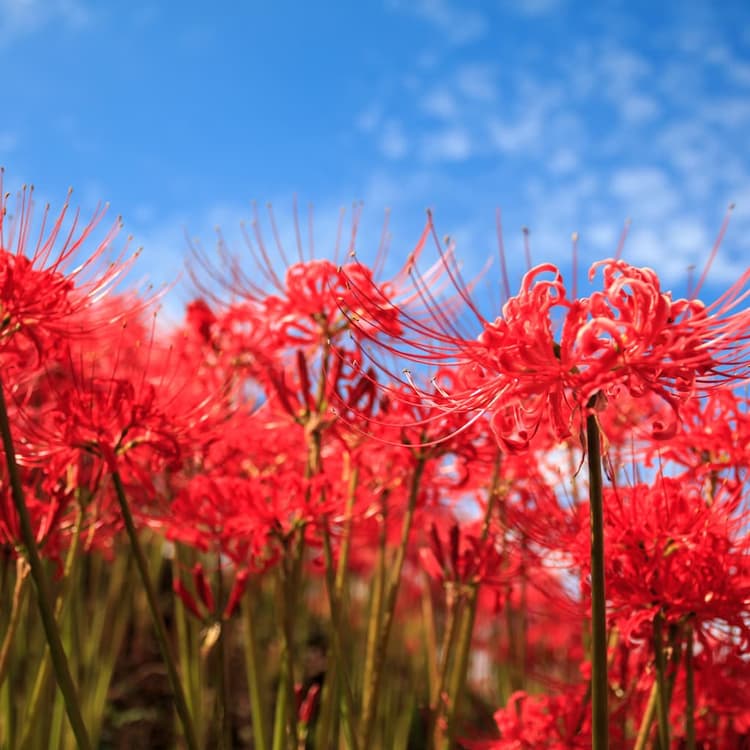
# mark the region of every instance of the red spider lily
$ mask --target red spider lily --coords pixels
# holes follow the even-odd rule
[[[65,358],[49,367],[38,385],[47,389],[44,405],[34,409],[23,408],[25,438],[21,455],[24,462],[37,463],[54,453],[75,451],[85,452],[100,458],[111,472],[124,460],[131,463],[131,452],[142,447],[148,448],[151,457],[174,470],[201,445],[211,441],[213,427],[221,418],[222,390],[207,395],[194,388],[195,376],[184,368],[174,368],[175,361],[179,361],[179,353],[172,348],[162,349],[153,342],[153,336],[135,318],[126,327],[114,326],[115,342],[105,342],[105,330],[100,331],[96,350],[92,351],[82,342],[68,344]]]
[[[605,494],[605,531],[607,538],[606,572],[609,583],[610,618],[625,639],[650,637],[652,619],[660,612],[667,623],[693,622],[700,638],[704,628],[714,628],[720,622],[746,641],[750,635],[745,617],[750,600],[750,575],[746,537],[747,511],[742,510],[743,497],[740,489],[723,484],[711,502],[706,501],[701,483],[684,476],[680,478],[659,477],[654,483],[607,490]],[[581,512],[581,534],[571,549],[585,570],[588,564],[585,513]]]
[[[219,609],[212,590],[201,563],[196,563],[191,571],[193,584],[192,592],[178,575],[173,581],[173,589],[188,611],[201,622],[230,618],[235,611],[247,587],[250,571],[245,567],[234,572],[234,582],[223,610]],[[222,602],[218,602],[218,606],[222,607]]]
[[[92,330],[92,316],[102,300],[116,285],[132,264],[136,256],[126,257],[124,249],[111,263],[107,256],[119,227],[119,220],[92,252],[88,252],[82,261],[78,257],[105,213],[97,210],[91,221],[79,231],[77,214],[69,228],[65,230],[65,221],[70,205],[66,202],[57,218],[48,225],[49,206],[45,209],[37,242],[33,246],[31,236],[33,225],[33,188],[22,190],[16,204],[17,214],[9,221],[7,199],[0,189],[0,343],[6,356],[11,351],[20,352],[30,343],[39,361],[54,339]],[[104,320],[107,310],[103,312],[94,328]]]
[[[649,269],[638,269],[620,260],[606,260],[592,266],[591,278],[601,266],[605,288],[587,298],[569,299],[560,271],[553,264],[542,264],[525,274],[519,294],[505,302],[501,317],[489,322],[481,314],[460,285],[459,292],[479,321],[483,331],[475,340],[463,335],[436,301],[423,294],[424,308],[420,313],[401,309],[402,333],[389,349],[416,362],[442,363],[457,372],[453,387],[416,388],[420,395],[444,411],[469,413],[490,412],[492,428],[501,444],[511,451],[525,449],[541,426],[551,425],[559,440],[579,432],[588,409],[626,392],[638,398],[652,392],[677,413],[680,399],[743,376],[742,366],[750,340],[750,311],[735,311],[750,292],[745,291],[750,271],[743,275],[720,300],[709,307],[694,299],[676,299],[662,290],[657,275]],[[676,429],[676,420],[654,425],[654,437],[668,438]],[[376,301],[382,299],[374,287],[360,286],[359,298]],[[446,272],[459,285],[458,277],[446,259]]]
[[[658,446],[660,456],[694,471],[709,472],[729,472],[736,477],[744,476],[750,464],[750,417],[747,397],[725,388],[713,390],[705,399],[690,399],[680,406],[682,420],[679,430],[666,444]]]
[[[193,248],[193,256],[202,273],[198,274],[195,268],[190,269],[193,280],[205,297],[222,305],[210,282],[229,295],[239,309],[249,308],[263,319],[266,343],[275,347],[314,348],[340,336],[343,331],[351,328],[350,319],[362,320],[377,319],[379,327],[397,333],[396,310],[388,301],[395,292],[393,284],[377,284],[372,270],[357,263],[348,263],[342,267],[338,263],[339,241],[334,250],[334,260],[313,259],[311,217],[309,254],[303,248],[296,208],[294,218],[297,242],[297,262],[290,262],[279,236],[273,212],[268,209],[276,247],[274,255],[281,259],[285,269],[281,272],[276,269],[262,233],[261,224],[256,210],[253,220],[253,238],[246,232],[243,237],[256,265],[252,277],[245,273],[241,260],[229,252],[220,235],[218,248],[219,264],[212,262],[197,248]],[[369,302],[365,307],[348,281],[353,277],[359,284],[378,288],[378,300]],[[360,213],[354,212],[348,253],[353,256]],[[339,238],[344,227],[339,224]]]
[[[483,539],[481,533],[477,533],[479,524],[474,522],[474,534],[471,528],[463,528],[454,522],[449,529],[447,540],[442,538],[435,524],[430,524],[429,545],[420,548],[420,559],[427,573],[436,580],[446,583],[459,584],[468,584],[486,582],[499,583],[503,554],[497,547],[495,535],[490,533]],[[506,569],[505,576],[510,573]]]
[[[566,750],[591,748],[590,728],[587,717],[584,687],[575,687],[558,696],[531,696],[522,691],[515,692],[510,698],[507,706],[498,710],[494,715],[501,739],[484,742],[465,742],[466,746],[472,750]]]
[[[60,569],[63,553],[68,548],[75,522],[74,515],[71,511],[75,503],[75,489],[62,483],[55,483],[49,480],[38,470],[27,470],[22,473],[23,486],[26,490],[27,505],[36,542],[42,555],[46,558],[55,561]],[[18,517],[11,501],[9,484],[3,470],[0,482],[0,543],[19,550],[22,546]]]

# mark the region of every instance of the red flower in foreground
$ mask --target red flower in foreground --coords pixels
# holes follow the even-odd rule
[[[676,415],[681,400],[743,375],[750,338],[750,310],[734,310],[750,294],[745,288],[750,277],[748,270],[716,303],[707,307],[696,299],[673,299],[671,293],[663,291],[656,273],[649,268],[636,268],[618,259],[605,260],[591,266],[591,279],[601,267],[604,288],[587,298],[569,299],[560,271],[553,264],[542,264],[525,274],[519,293],[504,304],[500,318],[485,320],[458,281],[458,276],[446,258],[444,267],[483,328],[477,339],[465,338],[440,304],[426,291],[421,295],[425,309],[414,311],[404,306],[399,317],[403,332],[390,347],[393,352],[419,363],[438,363],[457,372],[452,388],[414,386],[424,398],[446,412],[489,412],[496,438],[509,450],[525,449],[540,426],[550,424],[560,440],[579,431],[588,408],[624,394],[639,397],[652,393],[662,399]],[[654,437],[666,438],[675,432],[677,418],[653,424]],[[377,288],[359,285],[359,295],[376,303],[380,298]],[[359,330],[364,335],[378,320],[371,320]]]
[[[83,258],[79,257],[82,246],[87,242],[104,215],[104,211],[97,211],[88,224],[79,230],[77,213],[68,228],[64,228],[70,205],[66,202],[57,218],[47,228],[49,207],[45,209],[36,246],[31,243],[33,216],[33,188],[24,188],[16,202],[16,213],[11,220],[8,215],[7,196],[2,194],[2,175],[0,171],[0,344],[4,353],[26,351],[30,342],[38,357],[59,338],[89,331],[96,326],[90,317],[97,309],[102,320],[111,312],[102,303],[102,299],[118,282],[127,271],[135,257],[126,258],[123,251],[114,260],[107,256],[120,225],[119,220],[94,249]]]

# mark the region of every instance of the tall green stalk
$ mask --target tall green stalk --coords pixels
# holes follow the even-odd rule
[[[157,596],[150,575],[146,558],[141,545],[119,472],[114,470],[111,475],[128,537],[146,596],[158,644],[165,664],[177,711],[183,730],[185,740],[189,750],[198,750],[197,738],[181,681],[177,669],[175,660],[159,608]]]
[[[344,655],[344,626],[341,608],[341,602],[337,595],[336,589],[332,547],[327,522],[323,523],[323,535],[326,587],[332,624],[332,642],[338,674],[343,686],[343,693],[342,716],[347,747],[353,750],[357,750],[357,743],[353,725],[354,717],[354,698],[350,675],[350,669]]]
[[[16,631],[20,622],[23,602],[26,589],[26,583],[29,570],[28,565],[23,558],[18,558],[16,562],[16,579],[13,592],[10,615],[5,635],[0,650],[0,686],[2,685],[7,674],[10,653]]]
[[[0,428],[13,501],[18,517],[22,541],[37,595],[37,602],[57,681],[63,696],[67,715],[80,750],[90,750],[91,744],[83,720],[79,701],[53,610],[45,570],[38,551],[15,458],[15,451],[4,392],[4,385],[0,381]]]
[[[670,747],[669,704],[670,698],[667,687],[666,668],[664,654],[663,631],[663,615],[659,612],[654,616],[653,629],[653,637],[656,677],[658,686],[657,697],[657,711],[659,739],[662,750]]]
[[[587,416],[586,430],[587,436],[587,456],[589,475],[590,525],[591,533],[591,591],[592,603],[591,607],[592,723],[592,750],[608,750],[608,691],[607,658],[606,606],[604,555],[603,490],[600,433],[596,417],[593,413]]]
[[[50,651],[46,648],[36,675],[29,703],[24,716],[19,747],[27,748],[32,740],[33,732],[38,725],[47,691],[48,681],[51,675],[52,667]],[[83,506],[79,506],[77,513],[74,529],[64,566],[62,585],[58,591],[54,607],[54,615],[59,628],[61,626],[64,608],[69,605],[67,594],[70,588],[80,548],[80,537],[83,520]]]
[[[364,704],[360,727],[361,737],[360,746],[361,750],[368,750],[371,744],[380,685],[387,647],[395,611],[397,597],[417,500],[420,483],[427,459],[425,453],[418,453],[411,481],[406,511],[402,522],[401,535],[388,582],[382,609],[382,619],[376,639],[371,670],[368,674],[369,680],[365,685],[366,695],[370,697]]]
[[[260,674],[261,663],[258,648],[258,639],[255,624],[255,614],[253,596],[255,589],[253,584],[248,586],[243,604],[244,616],[244,627],[243,631],[247,678],[250,698],[250,705],[254,747],[258,750],[267,750],[268,745],[268,734],[263,697],[265,684]]]

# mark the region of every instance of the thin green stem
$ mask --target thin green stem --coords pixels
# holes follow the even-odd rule
[[[344,512],[344,523],[341,538],[335,584],[336,594],[340,601],[343,597],[345,581],[347,572],[351,537],[353,507],[359,480],[359,467],[349,470],[349,478],[346,502]],[[351,461],[349,454],[345,454],[344,458],[347,468]]]
[[[50,651],[47,647],[37,671],[28,707],[25,713],[22,727],[20,747],[25,748],[29,747],[33,733],[38,724],[40,713],[52,667]],[[58,591],[55,603],[54,615],[59,628],[62,621],[63,613],[69,605],[67,594],[76,565],[80,546],[80,538],[83,520],[83,507],[79,506],[73,533],[64,566],[63,582]]]
[[[323,522],[323,539],[325,563],[325,575],[332,626],[332,641],[336,665],[343,684],[343,696],[342,717],[344,724],[344,732],[348,747],[357,750],[357,743],[353,728],[354,714],[354,700],[350,677],[350,670],[344,656],[343,641],[343,626],[341,608],[341,603],[337,595],[331,542],[327,522]]]
[[[282,653],[281,666],[277,691],[274,719],[272,750],[283,750],[285,743],[287,727],[287,719],[288,701],[287,697],[288,691],[287,685],[290,680],[287,667],[288,662],[286,653]]]
[[[587,417],[586,431],[587,435],[587,457],[589,473],[589,488],[591,543],[591,615],[592,641],[591,645],[592,687],[592,750],[608,750],[608,687],[607,664],[606,601],[604,555],[603,490],[600,434],[595,414],[591,413]]]
[[[641,720],[635,744],[633,750],[645,750],[653,721],[655,715],[659,689],[658,681],[655,680],[653,684],[645,710]]]
[[[668,749],[670,745],[670,731],[668,710],[669,706],[669,695],[667,687],[663,637],[663,617],[660,611],[654,618],[653,627],[653,637],[656,677],[658,686],[657,699],[657,709],[659,740],[662,750]]]
[[[204,660],[197,657],[199,638],[197,620],[187,609],[181,598],[175,594],[173,600],[177,653],[186,691],[186,699],[199,745],[204,744],[205,731],[202,700],[202,686],[204,682]],[[173,561],[173,579],[181,575],[182,569],[192,566],[195,561],[191,553],[182,544],[177,544]]]
[[[249,585],[244,604],[244,640],[247,678],[249,690],[254,747],[258,750],[267,750],[268,744],[268,738],[264,707],[262,698],[263,694],[263,682],[259,676],[260,664],[257,636],[255,625],[255,614],[253,606],[253,597],[254,587]]]
[[[221,618],[224,596],[224,585],[221,554],[217,551],[216,587],[219,633],[217,643],[217,649],[215,662],[217,689],[217,731],[219,738],[219,749],[224,750],[229,750],[231,746],[231,727],[227,678],[227,658],[226,653],[228,621]]]
[[[373,675],[375,664],[378,637],[381,627],[383,608],[383,601],[386,583],[387,509],[386,495],[381,498],[382,510],[379,521],[380,525],[378,543],[378,556],[370,600],[364,668],[362,686],[362,696],[361,711],[363,717],[366,713],[366,709],[372,701]]]
[[[440,746],[443,735],[443,730],[440,720],[441,716],[449,710],[445,700],[446,688],[455,645],[458,623],[464,597],[453,583],[448,594],[449,603],[446,621],[441,646],[442,661],[441,659],[439,678],[436,684],[430,687],[430,730],[429,734],[433,739],[435,749]]]
[[[8,625],[6,631],[0,650],[0,687],[6,678],[10,652],[12,643],[21,618],[22,605],[26,587],[25,586],[29,570],[27,562],[22,558],[18,558],[16,562],[16,579],[12,598],[11,609]]]
[[[406,510],[402,523],[401,534],[383,604],[381,625],[377,635],[373,657],[372,670],[369,674],[368,694],[370,698],[365,704],[361,721],[361,750],[368,750],[372,739],[378,695],[387,646],[394,616],[397,597],[417,500],[421,478],[426,464],[426,455],[419,454],[413,471]]]
[[[189,750],[198,750],[197,738],[185,695],[166,630],[159,608],[156,592],[151,579],[146,558],[141,545],[119,472],[115,469],[111,474],[116,494],[131,547],[146,596],[158,644],[165,664],[177,711],[183,730],[185,740]]]
[[[38,551],[15,458],[15,451],[4,392],[4,385],[0,382],[0,429],[11,488],[11,494],[18,517],[21,536],[37,595],[38,606],[58,684],[62,693],[67,714],[78,745],[81,750],[90,750],[91,744],[82,717],[80,705],[51,603],[45,570]]]

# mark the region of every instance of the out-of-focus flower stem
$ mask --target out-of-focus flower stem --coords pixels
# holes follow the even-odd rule
[[[130,544],[149,607],[158,644],[165,664],[177,711],[182,727],[186,744],[190,750],[198,750],[198,744],[192,719],[167,634],[159,609],[157,596],[149,573],[147,561],[141,545],[119,472],[114,469],[111,474],[117,498]]]
[[[50,674],[52,667],[50,651],[46,649],[36,675],[30,701],[24,719],[20,745],[21,748],[29,747],[32,733],[37,725]],[[54,615],[59,627],[66,602],[66,591],[70,583],[80,547],[80,535],[83,516],[83,508],[79,506],[77,513],[72,539],[66,556],[63,574],[63,585],[56,598]]]
[[[280,750],[285,747],[298,747],[298,731],[297,710],[294,679],[295,653],[294,631],[295,627],[296,601],[300,595],[302,566],[305,547],[305,531],[303,526],[298,526],[290,537],[284,541],[285,549],[277,581],[276,597],[283,643],[280,678],[276,702],[276,712],[274,722],[273,750]]]
[[[11,646],[20,621],[21,611],[26,588],[25,585],[27,580],[29,569],[28,564],[25,559],[19,557],[16,562],[16,578],[13,592],[10,617],[2,645],[0,648],[0,685],[1,687],[6,677]]]
[[[608,687],[607,664],[606,601],[605,585],[602,466],[599,428],[595,414],[591,413],[587,417],[586,427],[587,439],[587,456],[589,475],[590,525],[591,533],[591,588],[592,606],[591,617],[592,639],[591,643],[592,689],[592,750],[608,750]]]
[[[657,708],[659,701],[659,681],[657,676],[654,681],[647,705],[642,718],[637,737],[633,750],[645,750],[654,719],[657,713]],[[664,688],[666,695],[667,707],[671,700],[671,696],[676,678],[681,650],[679,639],[679,630],[674,626],[670,626],[670,640],[669,640],[671,651],[670,666],[671,670],[669,677],[665,680]]]
[[[216,645],[217,651],[215,663],[217,691],[217,734],[219,738],[219,750],[231,750],[231,726],[227,676],[227,632],[229,628],[229,620],[221,618],[218,622],[219,628],[219,633]],[[217,551],[216,570],[216,593],[220,613],[224,598],[224,584],[221,553]]]
[[[45,570],[38,551],[15,458],[15,451],[4,392],[4,384],[0,381],[0,430],[8,471],[12,498],[18,517],[21,535],[30,572],[36,588],[38,606],[58,684],[62,692],[69,721],[80,750],[90,750],[91,744],[83,719],[76,689],[70,670],[51,603]]]
[[[244,609],[244,626],[243,630],[247,678],[248,682],[254,746],[259,750],[268,750],[268,733],[262,696],[264,695],[263,687],[264,683],[260,674],[261,662],[259,656],[258,644],[255,624],[254,593],[254,588],[251,583],[245,596]]]
[[[335,661],[339,677],[343,684],[343,699],[342,714],[344,733],[347,746],[351,750],[357,750],[357,743],[353,725],[354,717],[354,699],[350,676],[350,665],[346,663],[343,645],[343,627],[341,605],[336,589],[333,558],[329,531],[326,524],[323,529],[323,537],[325,564],[326,586],[332,623],[332,641]]]
[[[439,747],[443,736],[443,728],[440,719],[447,710],[444,699],[446,694],[446,687],[451,659],[453,655],[459,617],[463,601],[463,594],[451,582],[451,587],[447,594],[448,603],[442,641],[439,653],[441,657],[439,672],[436,679],[430,686],[430,729],[428,736],[433,737],[435,748]]]
[[[199,648],[195,645],[199,642],[198,627],[194,616],[189,614],[181,597],[174,595],[174,607],[178,656],[186,693],[186,699],[199,745],[204,741],[204,730],[202,695],[202,687],[204,683],[204,660],[194,657]],[[173,580],[181,575],[181,570],[195,563],[190,551],[177,543],[173,563]]]
[[[371,744],[383,666],[396,604],[397,597],[419,490],[420,483],[426,462],[426,453],[419,452],[417,456],[412,476],[406,511],[402,522],[401,535],[388,582],[383,603],[381,624],[376,636],[375,647],[372,660],[371,669],[366,671],[365,696],[361,721],[361,735],[360,750],[368,750]]]
[[[658,686],[657,697],[657,707],[658,729],[660,744],[662,748],[670,748],[669,705],[669,697],[667,686],[663,636],[663,615],[659,612],[654,616],[653,629],[654,657],[655,658],[656,678]]]
[[[457,644],[448,686],[448,699],[446,707],[446,731],[443,746],[447,749],[453,746],[457,727],[456,723],[466,683],[477,607],[480,582],[474,581],[469,584],[468,593],[464,593],[460,598],[457,613],[460,624],[458,630]],[[487,495],[487,503],[481,531],[481,540],[485,543],[489,534],[491,522],[501,494],[500,472],[502,461],[502,453],[497,453]],[[459,605],[462,600],[465,606]],[[525,640],[525,632],[521,635]]]

